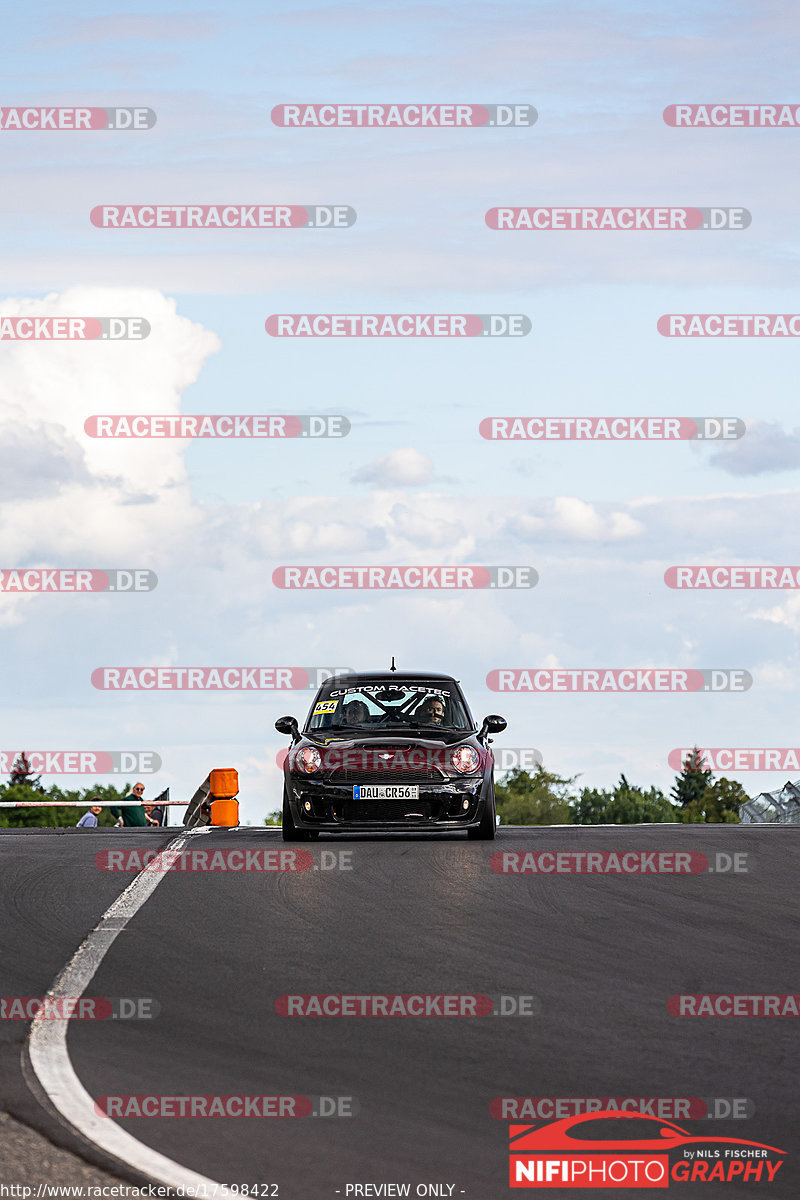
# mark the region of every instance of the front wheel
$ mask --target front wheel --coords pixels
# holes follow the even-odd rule
[[[478,826],[467,830],[468,838],[472,840],[494,840],[496,825],[494,794],[492,793],[491,800],[485,803],[481,820]]]
[[[282,840],[285,842],[298,842],[311,840],[312,835],[310,831],[303,830],[297,828],[294,822],[286,790],[284,789],[282,812]]]

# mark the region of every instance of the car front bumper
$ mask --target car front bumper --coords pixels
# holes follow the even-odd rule
[[[303,830],[358,831],[385,829],[393,831],[415,829],[463,830],[478,825],[482,814],[486,780],[479,776],[421,781],[414,784],[419,788],[418,798],[402,800],[390,799],[359,799],[354,797],[354,784],[318,780],[293,773],[287,777],[287,792],[295,825]],[[365,778],[362,783],[386,785],[386,779]]]

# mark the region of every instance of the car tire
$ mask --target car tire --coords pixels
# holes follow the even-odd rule
[[[282,840],[285,842],[299,842],[311,840],[312,834],[310,831],[298,829],[294,822],[285,788],[284,788],[282,811]]]
[[[485,803],[483,813],[479,825],[467,830],[468,839],[473,840],[494,840],[495,836],[496,822],[494,792],[492,788],[491,800]]]

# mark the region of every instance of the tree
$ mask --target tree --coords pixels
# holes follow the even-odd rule
[[[497,810],[502,825],[537,825],[570,824],[572,820],[571,797],[570,790],[578,776],[563,778],[545,769],[542,764],[537,764],[533,772],[527,772],[519,768],[513,769],[495,787]]]
[[[685,823],[740,823],[739,813],[741,804],[748,799],[747,793],[740,783],[721,776],[705,790],[702,796],[686,805],[678,814],[679,820]]]
[[[740,783],[723,777],[715,781],[711,769],[705,767],[701,751],[695,746],[687,756],[680,773],[676,777],[672,792],[678,807],[677,819],[684,823],[738,823],[741,804],[749,797]]]
[[[34,776],[30,763],[24,751],[22,751],[13,764],[9,780],[9,784],[27,787],[41,791],[45,790],[41,787],[41,776]]]
[[[681,771],[677,776],[671,792],[672,797],[677,807],[684,808],[701,800],[713,779],[713,774],[710,768],[706,768],[701,751],[696,745],[689,753],[684,761]]]
[[[573,824],[629,824],[674,822],[677,814],[670,802],[658,788],[651,787],[647,791],[628,782],[625,775],[621,773],[619,781],[612,791],[583,788],[574,808]]]

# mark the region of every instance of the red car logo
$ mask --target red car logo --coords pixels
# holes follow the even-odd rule
[[[610,1151],[619,1149],[665,1151],[675,1148],[697,1144],[714,1145],[735,1144],[769,1150],[785,1156],[785,1151],[761,1143],[706,1135],[699,1137],[672,1123],[641,1114],[616,1110],[606,1110],[591,1114],[572,1116],[538,1128],[529,1126],[512,1125],[510,1135],[511,1144],[514,1153],[542,1150],[549,1151]]]

